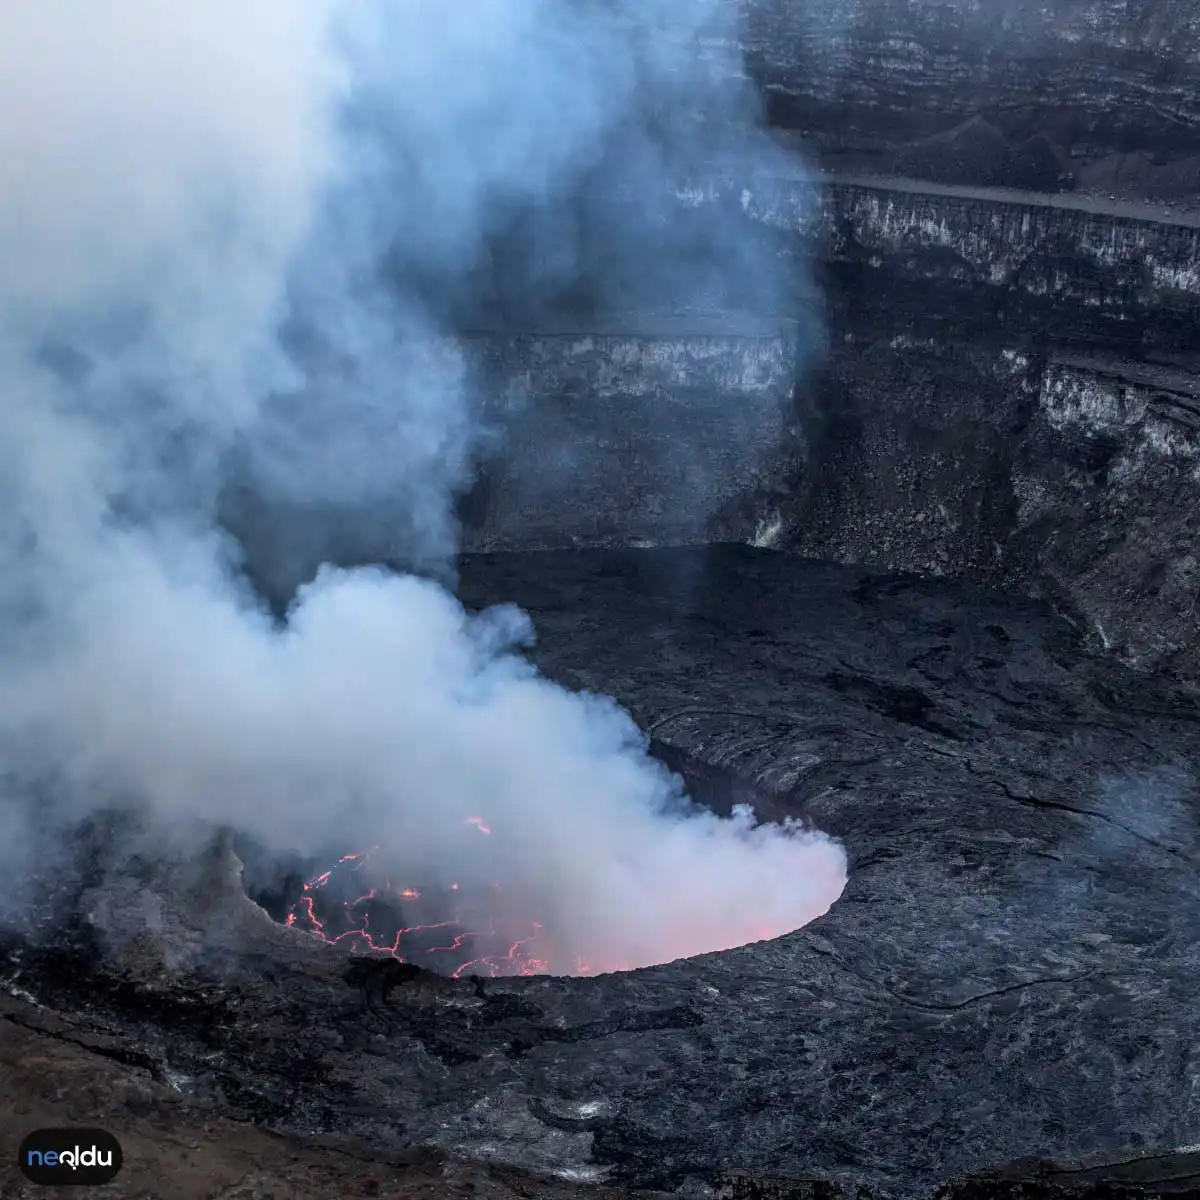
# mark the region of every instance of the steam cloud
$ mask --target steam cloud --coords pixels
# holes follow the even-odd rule
[[[230,489],[246,482],[277,503],[390,514],[389,538],[414,565],[449,579],[455,539],[453,509],[479,436],[470,375],[452,335],[506,245],[503,270],[535,314],[586,275],[599,303],[724,298],[751,273],[765,296],[779,281],[770,261],[712,212],[691,226],[667,219],[666,199],[697,174],[740,179],[770,164],[729,54],[730,16],[718,1],[478,0],[466,5],[216,0],[190,8],[127,0],[90,7],[45,0],[9,15],[0,42],[0,749],[4,760],[2,829],[11,859],[38,821],[66,822],[111,804],[137,805],[150,821],[230,823],[280,849],[325,847],[356,829],[432,879],[471,877],[518,886],[553,917],[563,960],[630,966],[732,945],[798,926],[826,909],[844,885],[844,855],[822,836],[697,813],[612,702],[569,693],[538,677],[519,652],[531,633],[526,617],[505,607],[472,617],[437,582],[370,569],[321,571],[278,623],[244,580],[241,549],[217,519]],[[484,813],[494,837],[464,840],[464,821]]]

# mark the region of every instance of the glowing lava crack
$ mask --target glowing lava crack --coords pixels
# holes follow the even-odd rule
[[[489,975],[542,974],[551,972],[549,960],[541,955],[542,925],[530,919],[524,936],[514,937],[500,926],[505,906],[498,895],[471,898],[456,882],[440,888],[397,885],[386,874],[382,882],[362,890],[362,880],[379,852],[375,849],[343,856],[333,867],[306,883],[301,897],[289,913],[286,924],[313,932],[331,944],[341,945],[356,953],[385,952],[403,962],[410,962],[455,977],[465,974]],[[573,974],[591,974],[584,962],[578,962]]]
[[[790,843],[795,874],[789,902],[780,903],[779,895],[737,893],[723,894],[719,868],[714,869],[704,900],[696,898],[682,925],[677,917],[656,923],[647,911],[646,925],[660,930],[655,938],[638,937],[621,941],[620,925],[580,953],[579,939],[554,926],[559,906],[533,900],[520,886],[498,883],[437,885],[399,876],[379,847],[348,853],[304,884],[302,894],[287,913],[286,923],[356,954],[382,954],[453,977],[556,974],[582,976],[632,969],[780,936],[825,913],[844,886],[844,857],[836,844],[810,831],[785,837],[790,827],[759,826],[771,832],[773,846]],[[472,817],[465,823],[483,835],[493,832],[482,818]],[[726,827],[738,824],[706,815],[707,820]],[[764,889],[772,875],[778,883],[779,871],[763,875]],[[757,898],[761,911],[748,912]]]

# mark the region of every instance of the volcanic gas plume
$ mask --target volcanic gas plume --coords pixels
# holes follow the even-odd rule
[[[403,941],[400,922],[442,926],[490,970],[604,971],[720,948],[797,927],[825,910],[844,885],[844,854],[820,834],[702,812],[646,753],[644,736],[610,700],[570,693],[539,677],[523,655],[533,629],[509,607],[472,615],[429,575],[452,581],[455,493],[467,484],[478,429],[472,379],[454,338],[456,315],[499,237],[534,312],[585,276],[595,303],[636,301],[645,280],[648,306],[718,300],[751,279],[773,298],[782,293],[774,260],[727,225],[721,204],[674,222],[667,204],[701,174],[738,190],[772,164],[737,63],[727,62],[729,8],[716,0],[599,4],[569,0],[486,0],[470,5],[215,0],[197,7],[124,0],[88,7],[47,0],[9,13],[0,37],[0,731],[6,878],[19,878],[34,837],[104,807],[133,807],[158,826],[233,825],[283,852],[337,844],[362,857],[362,891],[393,896],[395,929],[359,931],[359,941],[433,955],[436,945]],[[310,512],[329,504],[384,533],[425,576],[327,568],[297,594],[281,622],[246,583],[244,552],[219,519],[229,493],[241,486]],[[295,923],[322,921],[318,880]]]
[[[714,854],[708,885],[716,895],[709,898],[692,888],[677,896],[659,896],[654,908],[638,913],[630,902],[647,896],[644,883],[629,893],[599,891],[582,919],[559,910],[558,901],[563,894],[516,877],[487,883],[486,868],[472,867],[465,886],[456,881],[432,887],[415,886],[410,876],[397,876],[380,846],[344,855],[304,884],[302,894],[287,914],[286,924],[314,933],[327,942],[359,954],[377,952],[456,977],[467,975],[556,974],[587,975],[629,969],[777,936],[810,920],[821,895],[842,884],[835,868],[808,879],[788,878],[787,868],[799,866],[799,857],[781,856],[776,863],[755,846],[753,813],[743,806],[717,835],[728,839],[730,823],[744,839],[741,857],[758,854],[767,874],[762,892],[757,897],[751,888],[722,876],[723,860]],[[793,827],[786,831],[810,852],[825,849],[822,842]],[[459,857],[465,863],[486,863],[490,856],[475,854],[465,844]],[[475,816],[464,824],[490,838],[492,829]],[[616,871],[597,880],[615,890],[624,882]],[[764,843],[778,840],[780,830],[772,827],[761,836]],[[688,820],[693,833],[706,818],[694,812]],[[661,887],[680,887],[677,876],[664,877]],[[649,875],[656,867],[648,861],[634,868]],[[699,860],[704,850],[697,845],[687,850]],[[653,839],[646,848],[649,855],[660,847]]]

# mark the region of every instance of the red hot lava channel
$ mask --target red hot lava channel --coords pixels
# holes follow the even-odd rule
[[[521,936],[514,936],[513,923],[502,929],[495,913],[505,908],[498,885],[486,890],[488,898],[469,896],[457,882],[437,889],[397,883],[385,872],[380,883],[367,884],[379,852],[377,847],[343,856],[331,867],[308,881],[286,917],[287,925],[315,934],[329,944],[343,947],[356,954],[386,953],[402,962],[411,962],[455,978],[470,974],[492,976],[545,974],[552,970],[545,951],[538,946],[544,929],[536,919],[516,922]],[[467,821],[481,834],[492,832],[480,817]],[[590,974],[585,962],[575,962],[572,974]]]

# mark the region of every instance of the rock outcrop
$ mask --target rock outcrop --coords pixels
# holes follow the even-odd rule
[[[783,542],[803,553],[1011,585],[1050,598],[1105,645],[1144,665],[1197,672],[1196,512],[1200,506],[1200,406],[1190,338],[1200,312],[1200,245],[1193,225],[1158,223],[1067,206],[998,198],[988,201],[854,188],[845,233],[829,257],[838,333],[825,376],[810,394],[819,408]]]
[[[793,410],[800,333],[794,321],[744,317],[640,320],[621,328],[500,333],[471,338],[467,346],[482,388],[484,418],[502,433],[498,451],[486,464],[482,480],[465,505],[467,549],[520,549],[752,540],[772,497],[795,470],[799,448]]]

